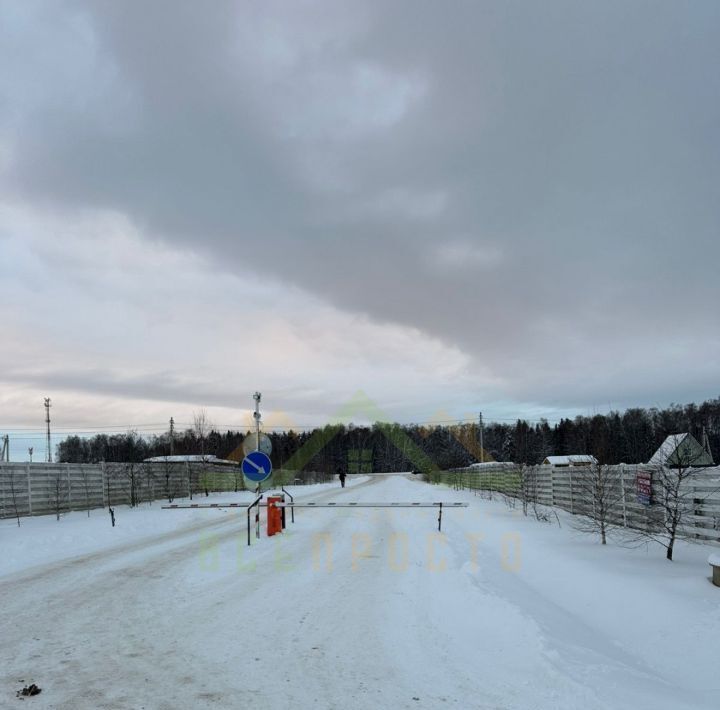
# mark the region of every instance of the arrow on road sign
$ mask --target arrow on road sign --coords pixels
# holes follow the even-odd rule
[[[257,483],[264,481],[269,477],[272,471],[272,464],[270,459],[266,454],[261,451],[255,451],[248,454],[242,461],[242,473],[250,480]]]

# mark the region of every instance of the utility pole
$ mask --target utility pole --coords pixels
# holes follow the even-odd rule
[[[0,451],[0,462],[9,462],[9,435],[5,434],[2,439],[3,445]]]
[[[44,404],[46,412],[46,435],[47,439],[46,443],[47,449],[47,462],[52,463],[51,435],[50,426],[50,415],[51,399],[48,397],[44,399]]]
[[[169,426],[170,448],[170,456],[173,456],[174,452],[174,419],[172,416],[169,421]]]
[[[483,434],[483,417],[482,412],[479,412],[479,424],[480,446],[480,462],[484,464],[484,457]]]
[[[29,462],[32,463],[32,458],[34,449],[33,447],[29,447],[28,450],[29,458]]]

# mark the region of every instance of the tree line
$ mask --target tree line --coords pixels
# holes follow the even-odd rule
[[[532,465],[541,463],[548,455],[592,454],[603,464],[646,463],[668,434],[689,432],[701,441],[704,428],[715,456],[720,453],[720,397],[699,404],[673,405],[663,409],[632,408],[625,411],[563,419],[552,425],[544,420],[533,423],[520,419],[513,423],[490,422],[483,429],[484,452],[479,451],[480,430],[477,423],[438,426],[377,423],[371,426],[329,425],[310,431],[267,432],[272,441],[272,467],[315,471],[331,474],[342,469],[351,473],[436,468],[440,469],[459,468],[487,458]],[[117,462],[140,462],[152,456],[195,454],[242,460],[242,441],[249,432],[219,431],[203,416],[195,418],[200,425],[170,434],[143,436],[134,431],[117,434],[100,434],[87,438],[69,436],[57,446],[57,461],[70,463]]]

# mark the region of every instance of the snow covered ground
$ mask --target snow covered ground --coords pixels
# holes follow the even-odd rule
[[[164,536],[172,540],[176,533],[183,535],[212,528],[214,524],[226,522],[229,515],[236,523],[240,516],[246,526],[246,511],[236,509],[180,509],[164,512],[161,507],[168,504],[167,500],[158,500],[138,507],[114,506],[116,525],[112,527],[107,509],[96,509],[89,512],[80,511],[62,515],[60,522],[52,515],[21,519],[21,528],[17,531],[17,521],[8,519],[0,520],[0,540],[2,544],[2,555],[0,559],[0,576],[40,564],[63,561],[69,558],[99,551],[107,552],[117,547],[122,551],[132,542],[144,547],[150,537],[153,543],[159,543]],[[179,505],[233,503],[247,505],[255,499],[254,491],[241,491],[237,493],[225,492],[211,493],[208,497],[196,494],[193,500],[178,497],[172,502]],[[313,498],[318,492],[337,489],[337,482],[306,486],[286,486],[287,490],[299,500]],[[368,480],[367,476],[353,476],[345,483],[349,488]]]
[[[283,535],[246,544],[245,510],[161,511],[157,503],[151,508],[118,511],[118,527],[111,529],[107,512],[75,513],[58,522],[51,518],[24,519],[20,529],[10,520],[0,522],[0,708],[17,706],[15,691],[34,681],[43,693],[24,702],[38,708],[433,708],[714,708],[720,687],[720,590],[709,583],[708,547],[681,545],[675,562],[667,563],[659,549],[606,547],[570,528],[569,515],[561,515],[562,528],[544,524],[469,493],[430,486],[410,477],[387,476],[354,481],[344,490],[332,485],[298,488],[298,500],[419,501],[469,501],[469,509],[447,511],[438,535],[435,509],[298,509],[295,522]],[[222,494],[225,502],[251,496]]]

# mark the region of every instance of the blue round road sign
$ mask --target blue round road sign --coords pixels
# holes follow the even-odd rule
[[[242,473],[250,480],[258,483],[267,479],[270,475],[272,471],[272,464],[270,459],[266,454],[261,451],[253,451],[246,456],[242,462]]]

